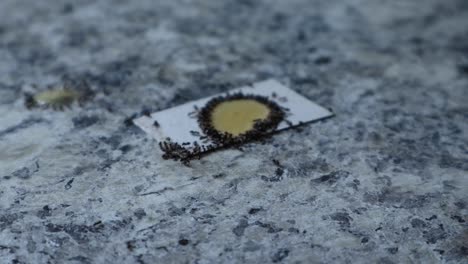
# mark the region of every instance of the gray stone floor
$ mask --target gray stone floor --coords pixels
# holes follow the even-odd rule
[[[367,0],[207,1],[196,0],[80,1],[0,0],[0,263],[272,263],[468,263],[468,2],[464,0],[386,1]],[[158,110],[227,90],[234,86],[274,77],[312,100],[336,111],[335,118],[303,127],[302,131],[285,131],[268,140],[266,144],[249,144],[243,151],[231,150],[216,153],[188,168],[175,162],[162,160],[155,142],[137,128],[124,125],[124,119],[145,109]],[[88,80],[97,96],[82,107],[76,106],[66,111],[40,110],[28,111],[23,104],[23,91],[35,83],[40,90],[65,78]],[[277,159],[282,167],[274,166],[272,159]]]

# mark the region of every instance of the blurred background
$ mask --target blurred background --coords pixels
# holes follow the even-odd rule
[[[1,0],[0,6],[0,184],[0,263],[133,263],[305,262],[434,263],[440,262],[463,263],[468,255],[467,211],[468,165],[468,0],[427,0],[423,1],[389,0],[291,0],[283,1],[241,0],[211,1],[203,0],[139,1],[109,0],[45,1]],[[277,135],[264,145],[249,144],[242,153],[232,150],[214,154],[188,168],[161,159],[155,142],[137,128],[124,123],[126,119],[147,110],[156,111],[268,78],[276,79],[320,105],[334,110],[336,118]],[[59,85],[66,80],[87,81],[96,96],[84,104],[65,111],[26,109],[24,93],[31,87],[41,92],[51,85]],[[279,159],[283,173],[277,173],[272,158]]]

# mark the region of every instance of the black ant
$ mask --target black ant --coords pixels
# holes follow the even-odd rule
[[[145,116],[150,117],[151,115],[151,111],[148,109],[143,109],[140,114],[143,116]]]
[[[277,159],[272,159],[272,161],[274,164],[275,165],[278,167],[283,167]]]
[[[191,135],[196,136],[200,136],[200,133],[196,131],[192,131],[191,129],[190,133]]]
[[[193,106],[194,110],[193,111],[188,113],[188,116],[191,118],[196,118],[199,112],[199,110],[198,106],[194,105]]]

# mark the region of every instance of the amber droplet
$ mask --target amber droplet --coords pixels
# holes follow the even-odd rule
[[[65,108],[70,107],[74,102],[78,102],[80,104],[94,96],[94,93],[85,81],[83,81],[78,84],[73,86],[64,85],[58,86],[54,88],[42,91],[35,94],[26,94],[25,105],[30,109],[36,107],[48,108],[49,107],[61,110]]]
[[[79,99],[79,93],[69,89],[58,89],[54,90],[48,90],[37,94],[33,96],[33,98],[39,106],[50,106],[54,108],[68,106],[72,104],[75,100]]]

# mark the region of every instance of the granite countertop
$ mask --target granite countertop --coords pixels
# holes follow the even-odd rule
[[[147,0],[131,1],[67,1],[1,0],[0,10],[0,263],[267,263],[468,263],[468,2],[464,0],[388,1],[363,0],[211,1],[194,0],[160,1]],[[248,144],[243,151],[228,150],[215,153],[187,167],[169,160],[163,160],[155,142],[139,129],[124,122],[130,116],[143,110],[158,110],[227,90],[245,84],[271,78],[276,79],[319,104],[334,109],[334,118],[275,135],[264,144]],[[23,92],[34,85],[40,90],[65,79],[86,80],[96,94],[92,100],[64,111],[26,109]]]

